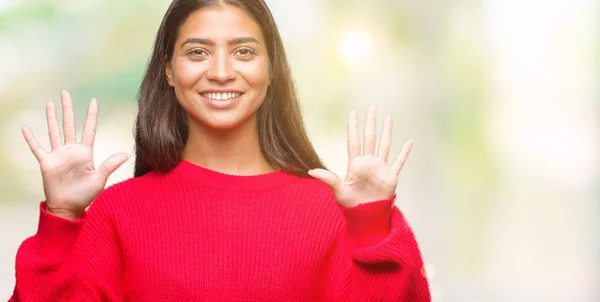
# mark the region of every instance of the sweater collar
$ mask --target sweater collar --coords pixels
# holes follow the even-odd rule
[[[278,187],[285,184],[290,183],[298,179],[295,175],[279,170],[263,174],[255,175],[235,175],[227,174],[212,170],[192,163],[186,160],[181,159],[177,166],[172,170],[172,174],[176,176],[188,179],[201,184],[219,189],[240,191],[257,191],[266,190]]]

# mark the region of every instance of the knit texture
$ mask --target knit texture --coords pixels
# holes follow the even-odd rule
[[[281,171],[252,176],[236,176],[219,173],[182,160],[171,172],[164,174],[154,172],[110,186],[97,197],[82,218],[75,221],[60,218],[45,211],[45,201],[40,203],[40,219],[37,233],[23,242],[16,256],[16,285],[11,301],[346,301],[430,301],[427,279],[420,274],[423,263],[413,234],[402,214],[394,204],[395,197],[345,208],[336,201],[330,188],[318,180],[301,178]]]

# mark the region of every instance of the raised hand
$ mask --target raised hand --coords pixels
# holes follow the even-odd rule
[[[128,159],[128,155],[124,153],[119,153],[111,156],[96,170],[93,160],[93,150],[98,114],[98,105],[96,100],[92,99],[88,106],[88,111],[80,144],[76,140],[75,120],[71,96],[67,91],[63,91],[61,95],[63,122],[64,144],[62,140],[56,115],[54,102],[47,102],[46,111],[51,152],[46,152],[40,145],[29,128],[23,126],[22,133],[33,154],[39,162],[42,175],[47,210],[56,215],[70,219],[78,219],[103,189],[109,176]]]
[[[377,110],[375,106],[370,106],[367,115],[364,133],[363,151],[361,156],[361,143],[359,137],[357,114],[354,110],[350,113],[348,120],[348,154],[349,158],[347,174],[343,182],[332,172],[322,169],[315,169],[308,172],[311,176],[322,181],[331,187],[338,202],[343,206],[355,206],[359,204],[391,198],[395,193],[399,174],[411,150],[413,142],[412,140],[407,141],[392,165],[388,165],[388,158],[390,149],[392,126],[392,119],[389,114],[385,119],[378,151],[375,155],[376,141],[376,126]]]

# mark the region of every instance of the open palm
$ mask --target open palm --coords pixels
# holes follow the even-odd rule
[[[81,140],[81,144],[76,141],[76,134],[75,121],[71,97],[68,92],[63,91],[61,98],[63,118],[64,145],[62,142],[54,103],[48,102],[46,109],[49,136],[52,152],[46,152],[39,144],[30,130],[26,127],[22,128],[23,135],[32,152],[39,163],[42,175],[46,204],[48,211],[66,218],[75,219],[81,216],[85,209],[104,188],[108,177],[123,163],[127,160],[127,154],[122,153],[111,156],[96,170],[93,160],[93,149],[98,113],[98,106],[95,98],[90,102]]]
[[[400,153],[391,166],[387,164],[390,150],[392,126],[392,119],[389,114],[385,119],[378,151],[375,155],[376,143],[376,126],[377,110],[375,106],[370,106],[367,115],[364,133],[364,148],[361,156],[361,143],[359,137],[357,114],[354,110],[350,113],[348,120],[348,153],[349,159],[347,173],[343,182],[332,172],[322,169],[315,169],[308,172],[311,176],[324,182],[331,187],[338,202],[343,206],[353,206],[363,203],[391,198],[395,193],[399,174],[411,150],[413,141],[409,140],[404,145]]]

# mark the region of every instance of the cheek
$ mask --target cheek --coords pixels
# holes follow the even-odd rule
[[[197,83],[203,72],[202,65],[198,63],[185,63],[179,62],[175,64],[175,71],[174,75],[175,81],[175,86],[181,89],[191,88]]]
[[[242,66],[239,70],[240,73],[252,88],[258,90],[266,90],[268,86],[269,82],[269,72],[268,63],[262,60]]]

